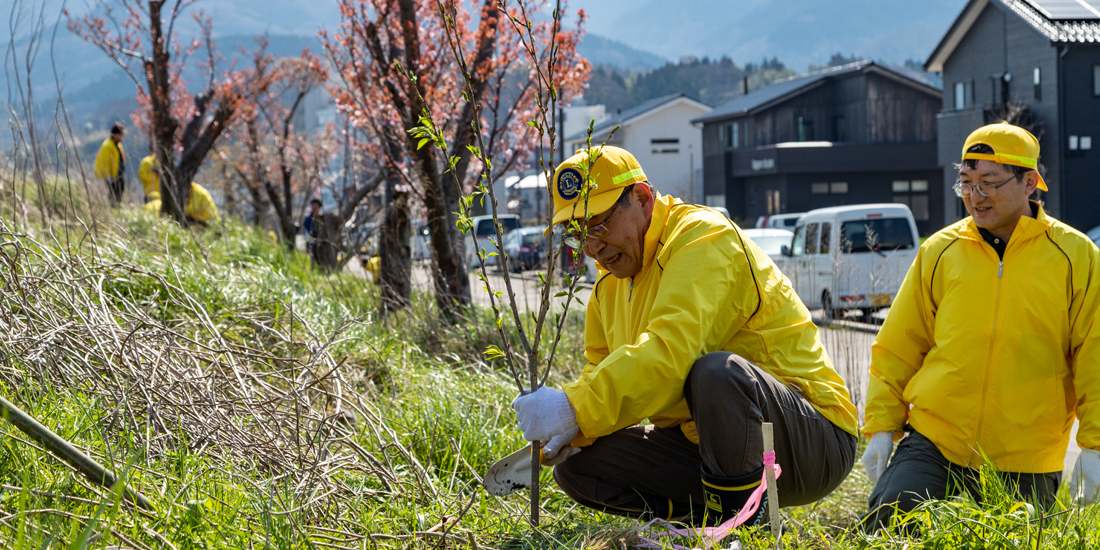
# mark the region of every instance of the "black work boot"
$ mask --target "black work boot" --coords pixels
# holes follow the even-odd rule
[[[692,513],[692,508],[690,504],[674,502],[670,499],[662,497],[652,496],[643,496],[642,498],[645,503],[646,509],[639,517],[644,521],[649,521],[655,519],[660,519],[668,521],[681,521],[690,520]]]
[[[704,464],[701,474],[706,502],[706,513],[705,526],[717,526],[734,517],[745,505],[753,493],[761,484],[763,473],[763,467],[751,473],[729,478],[715,476],[709,473]],[[759,509],[741,526],[754,526],[766,524],[768,500],[766,490],[762,495]]]

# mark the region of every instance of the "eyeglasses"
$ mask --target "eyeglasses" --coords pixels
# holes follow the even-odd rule
[[[575,229],[567,231],[563,241],[569,247],[580,250],[585,243],[591,239],[601,239],[606,237],[610,233],[606,226],[623,200],[628,195],[625,191],[615,203],[606,216],[599,224],[589,227],[585,230],[579,229]]]
[[[969,198],[975,189],[982,197],[992,197],[997,195],[999,188],[1010,181],[1019,177],[1019,173],[997,184],[991,183],[985,183],[971,184],[958,181],[954,184],[952,188],[957,196],[961,198]]]

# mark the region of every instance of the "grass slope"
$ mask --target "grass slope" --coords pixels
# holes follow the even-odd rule
[[[114,470],[153,502],[156,512],[143,513],[120,501],[120,487],[107,491],[86,481],[5,423],[0,444],[0,546],[7,548],[179,548],[622,548],[635,543],[638,523],[575,507],[543,470],[544,525],[535,531],[526,524],[526,496],[491,497],[481,489],[478,475],[497,459],[523,445],[508,405],[516,391],[501,365],[483,360],[480,352],[495,341],[491,315],[476,311],[467,322],[447,326],[436,321],[430,297],[417,295],[412,310],[383,320],[376,315],[377,294],[369,282],[344,275],[326,277],[312,270],[302,255],[284,250],[254,229],[232,221],[194,233],[124,208],[95,240],[39,229],[32,234],[0,216],[0,391],[13,402]],[[868,538],[851,527],[863,511],[870,486],[860,467],[828,498],[810,507],[783,510],[788,524],[785,548],[1096,548],[1100,524],[1094,511],[1062,507],[1043,515],[1011,501],[991,483],[986,509],[964,500],[928,504],[912,515],[923,533],[910,539],[887,536]],[[559,356],[563,365],[581,366],[580,315],[573,314]],[[766,532],[743,535],[746,548],[771,545]],[[556,384],[576,374],[568,370],[554,375]]]

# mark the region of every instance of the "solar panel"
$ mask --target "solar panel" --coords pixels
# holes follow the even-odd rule
[[[1047,18],[1051,20],[1095,20],[1100,19],[1100,0],[1026,0]]]

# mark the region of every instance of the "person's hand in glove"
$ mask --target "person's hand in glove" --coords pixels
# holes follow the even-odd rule
[[[1089,449],[1083,449],[1077,460],[1073,470],[1070,486],[1071,499],[1077,496],[1079,486],[1081,490],[1080,504],[1084,506],[1090,505],[1100,500],[1100,451]]]
[[[886,468],[893,450],[893,438],[894,432],[890,431],[883,431],[874,433],[861,459],[868,477],[873,483],[876,483]]]
[[[525,441],[542,441],[549,440],[548,447],[552,447],[555,453],[570,442],[577,433],[577,423],[575,410],[563,391],[544,386],[535,392],[517,397],[512,403],[512,407],[516,412],[516,417]],[[573,435],[566,436],[570,430]]]
[[[564,448],[555,451],[552,455],[548,455],[545,447],[544,446],[541,464],[544,466],[553,467],[562,463],[569,458],[581,451],[581,448],[570,445],[566,445]]]

